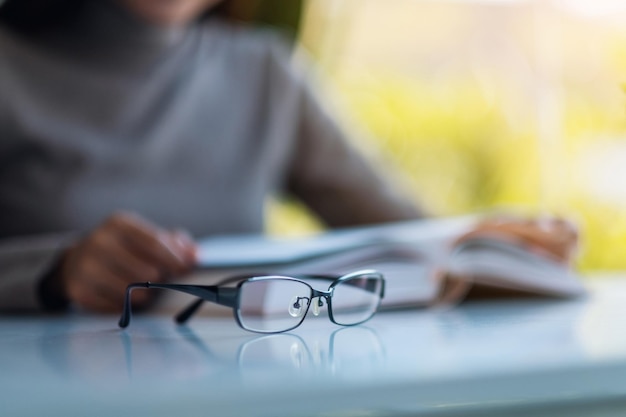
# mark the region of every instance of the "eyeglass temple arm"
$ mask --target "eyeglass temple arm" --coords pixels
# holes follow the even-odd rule
[[[199,298],[190,304],[183,310],[175,316],[175,321],[179,324],[183,324],[187,322],[197,311],[204,303],[205,300],[203,298]],[[226,278],[220,281],[217,286],[219,286],[237,282],[242,281],[256,275],[267,275],[265,274],[246,274],[244,275],[238,275]],[[233,288],[221,288],[220,291],[231,291],[236,290]],[[237,301],[233,301],[233,305],[234,303]]]
[[[122,315],[119,321],[119,326],[123,328],[127,327],[131,318],[131,294],[134,289],[139,288],[151,288],[172,290],[189,294],[198,297],[202,302],[206,301],[211,302],[225,306],[235,308],[237,297],[237,288],[227,288],[216,286],[190,285],[176,284],[160,284],[147,282],[143,283],[131,284],[127,287],[126,292]],[[176,316],[177,323],[182,323]]]
[[[189,320],[203,304],[205,300],[200,298],[193,302],[187,307],[175,316],[175,321],[179,324],[183,324]],[[304,275],[300,274],[290,275],[292,277],[302,279],[315,279],[331,281],[337,280],[338,276],[328,275],[312,275],[308,274]],[[266,275],[268,274],[248,274],[246,275],[241,275],[227,278],[221,281],[220,284],[226,284],[244,280],[256,275],[257,276]]]
[[[204,303],[204,299],[200,298],[193,302],[187,307],[182,311],[175,316],[175,321],[179,324],[183,324],[187,322],[196,312]]]
[[[203,304],[205,300],[200,298],[193,302],[187,307],[175,316],[175,321],[179,324],[183,324],[187,322]],[[305,280],[309,279],[330,281],[334,281],[339,277],[338,275],[300,274],[293,275],[290,275],[291,277]],[[248,275],[243,275],[231,277],[221,281],[220,283],[223,284],[231,283],[252,277],[249,273]],[[256,274],[259,275],[266,275],[264,274]]]

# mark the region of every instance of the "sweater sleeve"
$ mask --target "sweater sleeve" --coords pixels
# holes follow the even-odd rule
[[[299,118],[296,130],[296,144],[293,151],[288,177],[288,190],[314,211],[329,227],[340,227],[416,219],[422,216],[422,212],[416,203],[402,193],[398,185],[392,182],[390,172],[384,172],[385,164],[378,164],[354,146],[321,99],[314,84],[305,76],[306,72],[292,68],[292,75],[294,82],[299,83]]]
[[[48,289],[42,287],[46,275],[54,266],[61,251],[67,247],[73,239],[66,235],[53,236],[5,239],[0,241],[0,311],[7,312],[41,311],[47,308],[55,309],[61,307],[62,302],[58,302]]]
[[[50,290],[51,286],[43,286],[46,275],[53,267],[61,251],[68,246],[73,237],[66,235],[45,236],[10,238],[0,238],[0,312],[34,311],[42,311],[47,305],[56,307],[61,305],[53,294],[47,293],[43,290]],[[7,85],[9,79],[3,71],[4,66],[0,65],[0,164],[8,154],[10,146],[10,119],[7,113],[6,97]],[[8,214],[0,209],[0,217]],[[0,168],[0,175],[5,175]]]

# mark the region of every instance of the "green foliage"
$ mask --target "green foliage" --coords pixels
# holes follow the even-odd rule
[[[256,21],[262,24],[269,25],[280,29],[291,37],[296,38],[298,31],[303,7],[302,0],[264,0],[260,2],[255,18]]]
[[[406,174],[415,193],[413,197],[426,202],[431,211],[440,215],[453,215],[504,208],[522,209],[526,212],[550,212],[571,217],[580,225],[582,240],[578,264],[583,270],[626,269],[626,262],[622,248],[626,240],[626,217],[617,206],[597,204],[593,198],[569,184],[560,184],[564,189],[557,202],[545,198],[545,176],[551,172],[542,166],[535,123],[531,120],[511,122],[506,105],[507,99],[501,94],[499,99],[488,99],[478,85],[471,79],[446,80],[446,84],[384,74],[370,75],[366,77],[337,77],[334,83],[344,99],[354,123],[364,126],[373,136],[380,139],[383,151],[390,155],[392,162]],[[579,98],[571,96],[566,107],[565,129],[568,139],[566,149],[578,146],[585,134],[608,124],[605,112],[595,107],[591,109]],[[284,234],[299,234],[319,229],[321,225],[297,205],[274,203],[270,210],[270,232]],[[567,170],[555,160],[552,169]]]
[[[522,3],[518,9],[475,5],[469,6],[434,1],[385,4],[378,2],[336,4],[320,0],[308,2],[302,41],[317,60],[348,111],[347,124],[357,126],[381,142],[379,147],[390,162],[407,176],[412,197],[437,215],[454,215],[503,209],[529,214],[546,213],[568,217],[580,225],[581,241],[578,264],[582,270],[625,270],[626,202],[623,196],[606,194],[605,185],[621,180],[622,171],[610,172],[600,182],[593,176],[595,168],[603,168],[603,154],[592,155],[606,144],[626,147],[626,119],[624,100],[626,85],[625,31],[622,24],[583,19],[576,15],[559,14],[546,3],[544,28],[537,26],[538,2],[529,13]],[[269,231],[275,234],[304,234],[322,227],[306,210],[292,202],[272,202],[269,212]],[[485,52],[476,22],[492,24],[504,40],[493,54]],[[539,33],[548,43],[535,43]],[[407,9],[415,12],[406,21]],[[546,44],[557,49],[547,53]]]
[[[337,86],[344,94],[357,122],[364,125],[376,138],[381,138],[384,149],[390,154],[411,180],[417,193],[436,213],[450,215],[477,211],[499,205],[527,205],[536,203],[539,175],[537,152],[531,131],[512,131],[501,108],[488,100],[476,84],[465,80],[449,80],[446,84],[425,82],[421,80],[379,75],[361,83],[352,76],[347,84],[340,80]]]

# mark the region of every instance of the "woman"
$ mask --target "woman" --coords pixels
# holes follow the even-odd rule
[[[272,33],[232,26],[209,16],[220,0],[8,0],[0,9],[0,279],[0,310],[62,309],[70,302],[84,309],[105,312],[120,311],[126,284],[138,281],[160,281],[185,274],[194,267],[194,245],[192,236],[222,233],[254,233],[263,231],[263,205],[267,195],[286,192],[302,200],[331,227],[418,218],[419,210],[391,189],[348,144],[331,116],[320,105],[301,72],[293,68],[286,50]],[[138,304],[146,304],[149,291],[137,295]]]

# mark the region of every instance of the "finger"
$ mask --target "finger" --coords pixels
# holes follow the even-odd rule
[[[126,284],[148,281],[153,282],[158,282],[162,280],[165,274],[159,268],[136,253],[129,250],[120,239],[112,237],[109,248],[111,250],[102,251],[102,261],[106,263],[109,268],[122,278]]]
[[[184,259],[183,255],[174,248],[166,243],[168,234],[160,229],[155,227],[144,221],[133,217],[125,216],[118,216],[112,219],[112,225],[119,233],[123,243],[128,246],[131,250],[138,253],[148,261],[170,273],[182,273],[190,268],[191,263]]]
[[[187,260],[195,264],[197,261],[197,255],[198,249],[195,241],[188,231],[180,229],[176,229],[172,234],[173,242],[182,252],[185,256]]]
[[[101,289],[89,295],[89,296],[84,303],[80,303],[79,305],[87,310],[100,313],[114,314],[120,314],[124,307],[123,302],[107,296],[107,289]],[[141,308],[148,304],[155,294],[153,294],[148,291],[134,291],[132,294],[131,302],[133,309]]]
[[[543,255],[555,258],[560,261],[566,260],[568,257],[570,241],[564,241],[552,232],[540,229],[535,222],[523,221],[504,221],[500,220],[496,222],[488,221],[484,222],[477,226],[476,230],[470,232],[460,238],[459,243],[469,239],[483,236],[496,235],[503,239],[509,239],[525,245],[531,250]]]
[[[91,311],[101,313],[121,313],[123,309],[123,302],[109,296],[108,291],[104,289],[98,289],[94,288],[91,292],[84,297],[79,304],[82,307]]]
[[[521,238],[526,242],[532,245],[540,247],[556,254],[561,254],[567,251],[568,249],[574,242],[568,234],[566,234],[552,226],[546,226],[539,223],[534,223],[526,228],[520,225],[511,225],[505,231]]]
[[[74,285],[70,286],[68,290],[70,297],[78,306],[90,311],[101,312],[115,312],[120,311],[123,307],[123,298],[117,298],[113,291],[104,287],[91,282],[82,281],[78,282]]]
[[[532,248],[544,251],[562,261],[567,259],[570,248],[574,245],[575,241],[568,236],[561,233],[552,227],[545,227],[535,221],[531,226],[524,228],[518,225],[511,227],[509,232],[517,235]]]
[[[116,272],[122,277],[127,284],[136,281],[158,281],[163,274],[152,262],[146,260],[140,256],[125,244],[123,239],[119,233],[112,232],[110,229],[105,227],[98,230],[91,235],[83,246],[80,257],[86,262],[96,262],[101,264],[101,268],[108,269]]]
[[[127,285],[118,285],[119,281],[116,284],[111,281],[97,283],[92,283],[91,290],[88,295],[88,307],[92,310],[103,312],[116,313],[120,313],[123,308]],[[145,305],[151,300],[155,293],[151,291],[140,288],[131,292],[131,302],[134,307],[139,307]]]
[[[127,282],[113,271],[109,268],[108,264],[104,263],[100,259],[96,260],[91,259],[83,263],[80,268],[70,277],[69,293],[72,299],[78,304],[86,309],[103,312],[121,311],[127,287]],[[144,294],[138,294],[134,299],[140,302],[144,302],[148,297],[146,292],[141,292]]]

